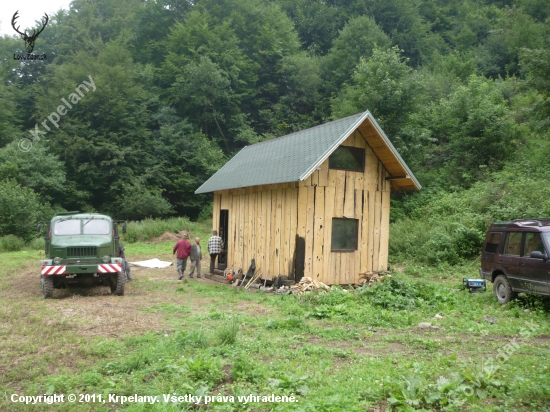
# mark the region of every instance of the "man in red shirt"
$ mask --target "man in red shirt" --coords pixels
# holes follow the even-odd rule
[[[187,259],[191,252],[191,244],[187,239],[183,238],[178,241],[175,245],[173,249],[173,254],[177,253],[176,258],[177,256],[177,269],[179,276],[179,280],[183,279],[184,275],[184,272],[186,268]]]

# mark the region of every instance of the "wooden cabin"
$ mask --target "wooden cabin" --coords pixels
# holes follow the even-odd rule
[[[386,270],[388,261],[390,194],[392,190],[419,190],[421,186],[370,113],[361,113],[277,138],[245,147],[198,189],[196,193],[214,192],[213,215],[213,227],[224,240],[226,253],[218,259],[218,267],[247,270],[254,257],[257,270],[262,273],[262,278],[270,280],[279,275],[286,275],[298,282],[305,275],[328,284],[357,284],[362,274]]]

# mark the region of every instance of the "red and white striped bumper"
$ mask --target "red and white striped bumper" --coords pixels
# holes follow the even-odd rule
[[[41,273],[43,275],[60,275],[65,274],[66,270],[66,266],[42,266]]]
[[[120,264],[99,264],[98,267],[98,273],[114,273],[121,272],[122,268]]]

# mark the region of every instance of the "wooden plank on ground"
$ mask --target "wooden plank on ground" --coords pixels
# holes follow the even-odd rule
[[[324,236],[325,210],[325,187],[316,187],[315,190],[314,231],[314,236],[312,276],[313,280],[321,280],[323,271],[323,256]]]
[[[344,217],[349,218],[354,218],[355,206],[354,201],[355,203],[355,173],[350,171],[345,171],[345,183],[344,204],[344,208],[343,213]]]
[[[306,225],[305,248],[305,263],[304,276],[308,276],[311,277],[313,268],[312,264],[313,262],[313,254],[314,232],[314,219],[315,197],[315,187],[308,187],[307,190],[308,195],[307,199],[306,216]]]
[[[334,209],[334,203],[332,200],[335,195],[335,187],[325,187],[325,211],[324,234],[323,257],[323,273],[319,280],[328,284],[334,283],[335,275],[331,265],[331,255],[332,233],[332,220]]]

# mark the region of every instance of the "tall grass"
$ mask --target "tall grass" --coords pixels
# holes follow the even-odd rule
[[[205,224],[203,223],[192,222],[186,217],[176,217],[178,218],[160,219],[146,219],[136,222],[133,221],[128,223],[127,228],[127,232],[122,236],[123,240],[129,243],[132,243],[140,241],[146,241],[160,236],[166,232],[173,233],[177,233],[182,230],[188,228],[191,233],[202,233],[205,229]]]
[[[44,249],[44,238],[38,238],[34,239],[29,242],[26,242],[22,239],[16,236],[12,235],[7,235],[0,238],[0,252],[14,252],[24,250],[39,250]]]

